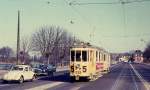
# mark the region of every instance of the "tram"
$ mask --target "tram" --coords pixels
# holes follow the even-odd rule
[[[82,78],[86,78],[88,80],[93,81],[97,79],[102,76],[104,72],[107,73],[110,71],[110,54],[108,52],[101,48],[93,46],[88,43],[87,44],[83,43],[79,45],[73,45],[75,46],[71,47],[70,52],[70,77],[71,81],[78,80],[80,80]]]

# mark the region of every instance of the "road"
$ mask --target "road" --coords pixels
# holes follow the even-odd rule
[[[82,81],[80,81],[72,83],[69,82],[69,76],[70,75],[61,73],[62,74],[56,74],[54,78],[49,78],[45,76],[43,76],[39,78],[33,82],[26,82],[22,84],[12,83],[4,84],[0,83],[0,90],[150,90],[150,67],[149,65],[141,64],[132,64],[124,63],[120,63],[111,67],[111,72],[107,74],[104,75],[95,81],[88,82]]]

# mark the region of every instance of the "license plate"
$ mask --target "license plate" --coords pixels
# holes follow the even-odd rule
[[[75,71],[75,74],[81,74],[81,71]]]

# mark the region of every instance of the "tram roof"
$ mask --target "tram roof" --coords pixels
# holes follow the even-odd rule
[[[83,43],[85,44],[76,44],[71,47],[72,48],[90,48],[97,49],[102,51],[107,52],[104,48],[96,46],[90,45],[92,44],[86,43],[87,44]]]

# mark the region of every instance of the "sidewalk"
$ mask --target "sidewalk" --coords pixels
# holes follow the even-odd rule
[[[56,72],[64,71],[68,71],[69,70],[69,66],[65,66],[61,67],[57,67],[56,69]]]

